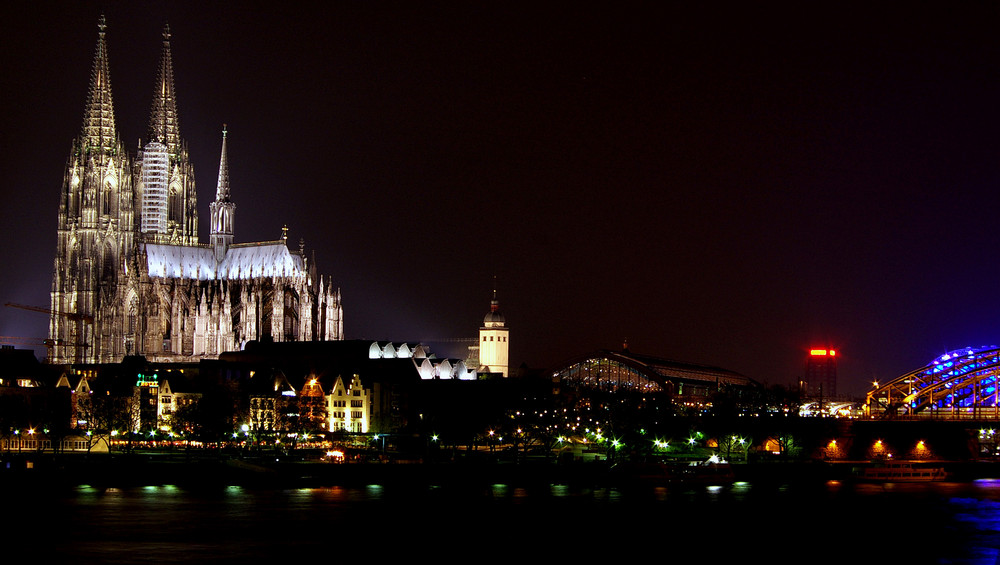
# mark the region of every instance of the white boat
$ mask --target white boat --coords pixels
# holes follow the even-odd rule
[[[860,473],[859,478],[866,481],[889,482],[921,482],[944,481],[947,477],[947,472],[943,467],[907,461],[895,461],[864,468]]]

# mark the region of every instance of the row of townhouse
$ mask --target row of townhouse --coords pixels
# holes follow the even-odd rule
[[[43,396],[51,419],[81,430],[113,430],[121,432],[151,432],[190,429],[192,419],[208,417],[226,419],[234,430],[269,432],[320,432],[387,433],[401,430],[423,417],[418,404],[429,399],[428,381],[451,381],[456,385],[478,378],[476,371],[467,369],[464,359],[436,358],[426,345],[417,343],[348,340],[325,342],[251,342],[241,351],[223,353],[218,359],[184,363],[151,362],[140,356],[127,357],[119,364],[46,365],[37,363],[0,383],[0,399],[4,389],[20,398]]]

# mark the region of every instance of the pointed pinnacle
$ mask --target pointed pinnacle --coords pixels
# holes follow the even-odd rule
[[[158,141],[167,145],[168,152],[176,156],[181,150],[181,141],[179,133],[179,123],[176,102],[170,46],[170,37],[169,26],[165,24],[163,34],[163,42],[160,62],[155,83],[153,100],[151,109],[149,127],[149,141]]]
[[[85,150],[111,150],[116,142],[116,137],[107,52],[105,41],[105,34],[106,24],[103,14],[99,20],[99,34],[91,76],[91,81],[86,104],[83,127],[81,137]]]
[[[228,167],[227,144],[227,129],[224,123],[223,132],[223,136],[218,179],[216,201],[230,201],[230,196],[229,173]]]

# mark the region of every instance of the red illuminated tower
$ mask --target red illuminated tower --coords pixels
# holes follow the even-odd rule
[[[811,349],[807,358],[802,388],[807,397],[824,398],[829,398],[837,396],[837,354],[834,349]]]

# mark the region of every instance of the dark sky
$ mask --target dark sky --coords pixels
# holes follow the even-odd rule
[[[163,24],[169,22],[181,126],[197,171],[201,238],[207,240],[208,204],[214,196],[222,123],[227,123],[237,241],[272,240],[287,223],[290,241],[302,239],[343,291],[347,338],[421,340],[474,337],[491,298],[494,277],[511,332],[511,363],[543,368],[599,348],[618,348],[626,337],[633,351],[720,366],[772,384],[797,379],[811,345],[839,349],[841,387],[850,392],[918,367],[949,349],[1000,342],[998,187],[1000,183],[1000,38],[997,8],[984,2],[962,7],[825,4],[625,4],[473,2],[428,6],[421,2],[335,2],[316,9],[295,3],[23,2],[3,5],[0,39],[3,102],[0,126],[0,214],[8,242],[0,248],[0,300],[48,306],[55,238],[57,196],[72,140],[80,131],[100,13],[105,12],[117,125],[129,148],[145,135]],[[0,307],[0,336],[45,337],[45,315]],[[438,353],[463,354],[458,343],[436,345]]]

